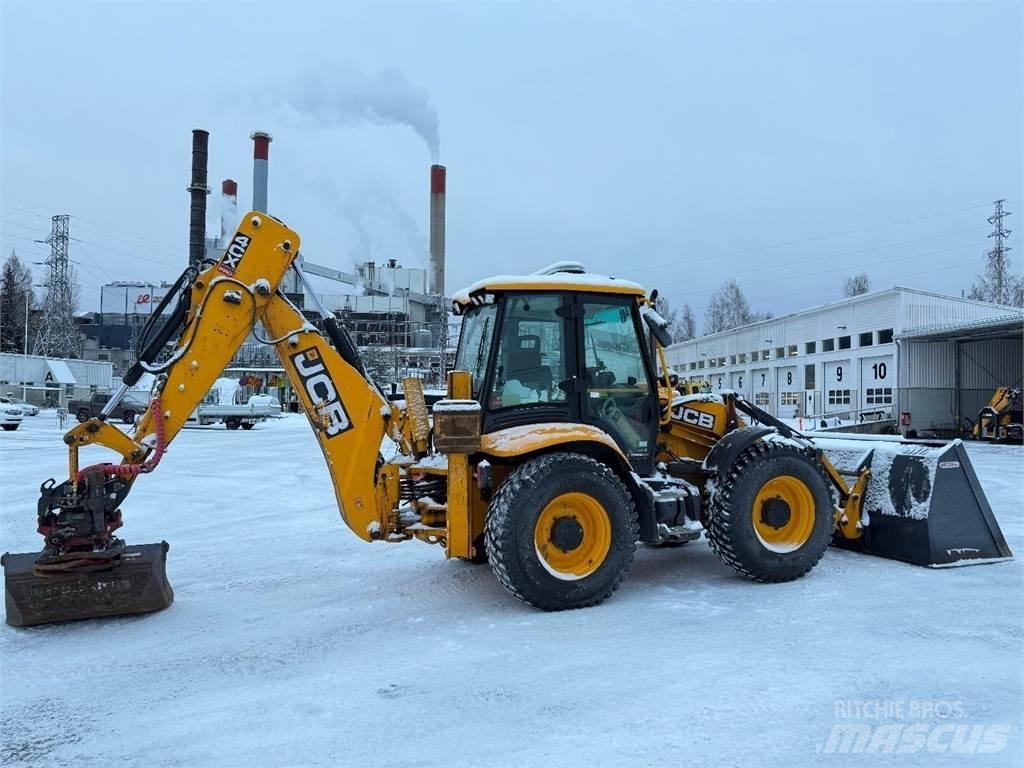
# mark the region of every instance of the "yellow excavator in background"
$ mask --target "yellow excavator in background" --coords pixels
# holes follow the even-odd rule
[[[973,439],[1007,442],[1024,442],[1024,404],[1020,389],[1002,386],[996,389],[988,405],[981,409],[972,430]]]
[[[69,454],[68,479],[43,483],[36,516],[43,552],[4,555],[7,623],[21,625],[149,611],[165,607],[174,599],[164,571],[167,544],[128,546],[114,534],[122,525],[121,505],[135,482],[158,467],[167,447],[248,335],[262,329],[297,392],[326,460],[343,520],[365,541],[398,542],[415,539],[444,547],[445,556],[489,563],[498,580],[516,597],[546,611],[594,605],[611,596],[631,565],[637,543],[678,546],[706,534],[714,551],[742,576],[762,582],[789,581],[810,572],[831,543],[932,566],[1011,556],[961,445],[879,445],[836,463],[812,440],[731,393],[681,393],[671,385],[663,349],[671,340],[651,297],[635,283],[585,273],[577,264],[563,263],[537,274],[481,281],[452,297],[463,326],[446,396],[428,413],[419,379],[404,380],[404,401],[391,402],[365,372],[355,345],[333,315],[322,311],[322,333],[278,289],[289,268],[306,282],[296,258],[300,237],[272,215],[247,213],[221,260],[186,269],[155,314],[166,321],[145,329],[141,354],[103,414],[71,429],[64,438]],[[106,415],[146,371],[156,376],[149,407],[130,435],[107,422]],[[80,453],[94,446],[112,449],[121,461],[83,466]],[[387,437],[397,446],[397,454],[385,461],[380,448]]]

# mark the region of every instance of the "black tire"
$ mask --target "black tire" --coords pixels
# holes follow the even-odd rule
[[[794,580],[806,574],[818,563],[829,545],[834,525],[834,504],[827,475],[814,455],[795,446],[769,442],[757,442],[741,453],[719,485],[711,501],[708,515],[707,534],[712,548],[719,557],[741,575],[754,581],[775,583]],[[754,503],[758,493],[767,482],[781,476],[792,476],[802,483],[814,501],[813,525],[805,542],[790,551],[773,550],[759,535],[754,524]]]
[[[128,410],[124,411],[122,415],[123,423],[130,425],[135,423],[135,419],[136,415],[134,411]]]
[[[633,562],[639,532],[637,516],[631,496],[617,475],[607,466],[589,457],[575,453],[559,452],[544,455],[526,462],[511,473],[499,487],[489,506],[485,530],[485,549],[492,569],[501,584],[518,599],[543,610],[552,611],[592,606],[608,598],[619,585]],[[535,529],[543,511],[555,498],[570,493],[585,494],[598,503],[607,520],[610,537],[607,552],[596,569],[583,576],[556,577],[541,557],[535,545]]]
[[[250,430],[254,427],[254,423],[252,422],[243,422],[242,421],[241,426],[244,430]]]
[[[76,413],[76,419],[81,423],[88,421],[91,417],[90,411],[84,408],[80,408]]]
[[[18,430],[19,424],[4,424],[6,425],[1,425],[3,430],[8,431],[13,431]]]
[[[237,430],[241,426],[241,422],[239,418],[235,417],[230,417],[225,420],[225,425],[228,430]]]
[[[474,555],[469,558],[464,558],[466,561],[476,565],[483,565],[489,563],[486,547],[486,534],[481,534],[473,541],[474,551]]]

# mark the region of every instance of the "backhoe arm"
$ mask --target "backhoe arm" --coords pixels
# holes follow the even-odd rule
[[[69,448],[69,479],[65,483],[44,485],[39,505],[39,528],[51,552],[104,548],[121,522],[118,507],[137,476],[153,469],[163,453],[251,332],[262,325],[306,411],[328,463],[342,516],[355,533],[365,539],[378,538],[392,506],[388,486],[397,498],[397,477],[377,488],[376,465],[380,443],[393,410],[386,399],[364,375],[351,342],[328,320],[343,354],[339,354],[277,289],[299,250],[299,236],[270,215],[255,212],[246,215],[220,261],[196,275],[188,291],[188,308],[173,353],[164,363],[141,361],[126,378],[137,380],[140,369],[157,375],[151,404],[130,437],[99,417],[71,429],[64,438]],[[90,445],[105,446],[121,455],[121,463],[80,467],[79,448]]]

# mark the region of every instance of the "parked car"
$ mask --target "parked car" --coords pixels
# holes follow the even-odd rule
[[[95,393],[86,399],[74,399],[69,401],[67,407],[69,413],[73,413],[79,422],[85,422],[91,418],[99,415],[112,396],[108,394]],[[133,424],[137,416],[145,412],[148,407],[147,403],[134,399],[129,395],[122,399],[113,409],[109,415],[113,419],[120,419],[126,424]]]
[[[20,426],[23,417],[21,409],[16,405],[4,402],[0,402],[0,428],[6,431],[14,431]]]
[[[19,407],[24,415],[35,416],[39,414],[40,409],[36,406],[27,402],[20,398],[16,397],[9,392],[5,395],[0,397],[0,404],[10,404]]]

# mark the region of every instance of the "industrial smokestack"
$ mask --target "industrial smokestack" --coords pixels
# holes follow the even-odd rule
[[[445,166],[435,164],[431,166],[431,181],[429,233],[431,291],[440,295],[445,296],[445,208],[446,186],[446,170]]]
[[[272,136],[268,132],[256,131],[249,136],[253,141],[254,156],[253,175],[253,210],[267,213],[268,205],[268,170],[269,146],[272,140]]]
[[[221,241],[226,244],[228,240],[233,234],[238,221],[237,210],[237,182],[231,179],[224,179],[222,183],[221,218]]]
[[[196,264],[203,260],[205,256],[206,197],[210,191],[207,185],[208,173],[208,151],[209,133],[201,128],[192,131],[192,165],[191,182],[187,190],[190,194],[189,263]]]

